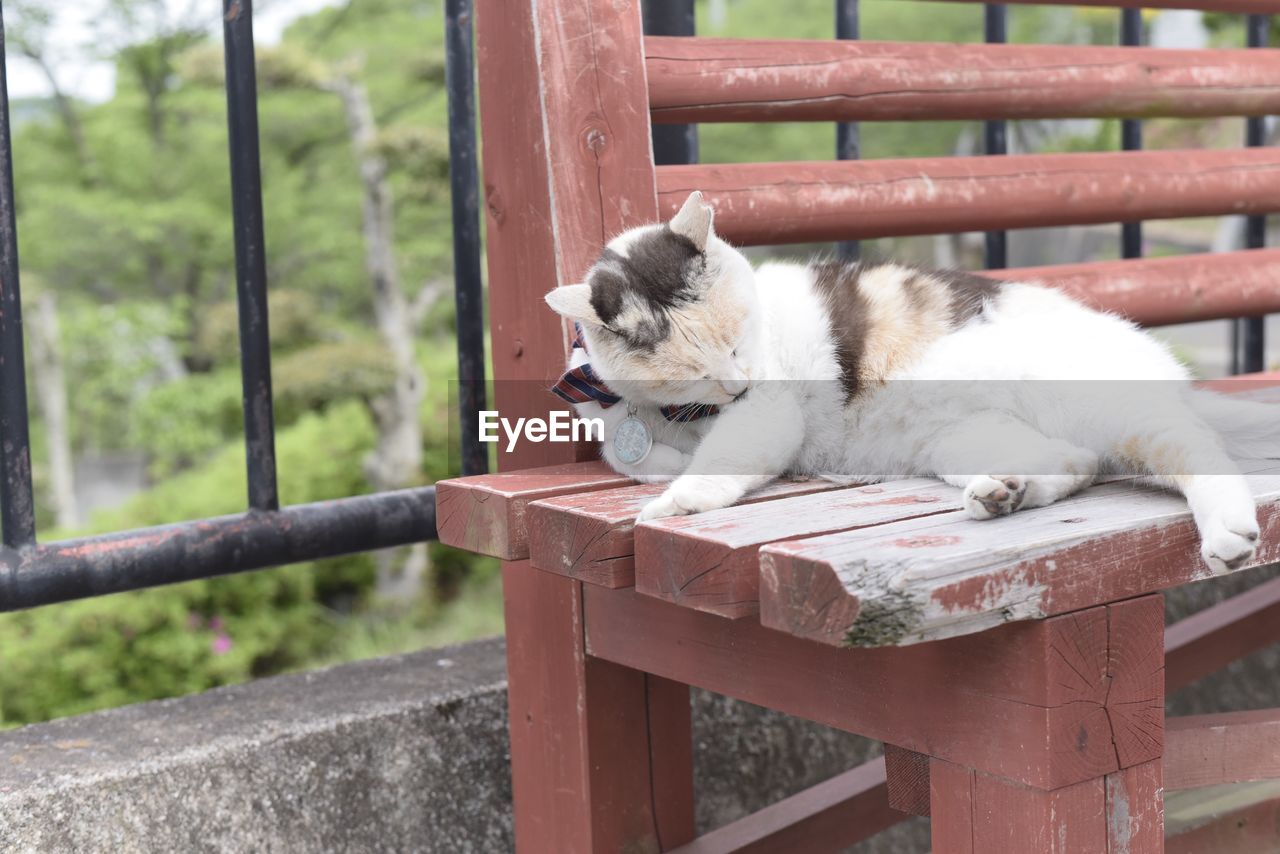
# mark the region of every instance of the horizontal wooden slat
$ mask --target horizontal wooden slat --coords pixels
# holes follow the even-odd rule
[[[580,462],[502,473],[444,480],[436,485],[436,514],[439,539],[444,544],[507,560],[517,560],[529,557],[526,507],[532,501],[553,496],[612,488],[632,483],[628,477],[615,473],[602,462]]]
[[[646,484],[580,495],[569,495],[535,502],[529,506],[530,530],[530,556],[534,567],[590,583],[612,588],[632,587],[635,583],[634,521],[640,510],[665,490],[666,484]],[[839,489],[839,485],[827,480],[780,480],[748,495],[739,506],[783,498]]]
[[[785,851],[841,851],[903,820],[905,816],[890,808],[887,801],[884,759],[878,758],[780,801],[702,836],[690,843],[672,850],[672,854],[769,854]]]
[[[1163,784],[1166,792],[1255,781],[1280,779],[1280,709],[1259,710],[1167,718],[1164,729]],[[885,744],[888,794],[890,805],[905,812],[918,815],[929,815],[929,759],[924,754]]]
[[[1165,788],[1170,791],[1233,783],[1280,779],[1280,709],[1258,710],[1169,718],[1165,727]]]
[[[869,526],[955,510],[956,489],[933,479],[910,479],[770,502],[752,507],[734,507],[694,515],[658,520],[639,526],[635,531],[637,591],[688,607],[733,619],[759,613],[759,549],[768,543]]]
[[[1052,154],[846,161],[658,166],[657,175],[661,216],[671,217],[692,191],[702,190],[716,210],[716,232],[736,243],[750,245],[1021,228],[1224,214],[1258,214],[1280,210],[1280,150],[1272,148]]]
[[[976,523],[958,511],[893,524],[766,546],[761,551],[761,623],[772,628],[832,645],[868,646],[913,643],[980,631],[1007,621],[1034,619],[1155,591],[1207,577],[1199,551],[1199,539],[1184,498],[1127,482],[1112,482],[1090,488],[1077,496],[1047,507],[1024,510],[1004,519]],[[1280,558],[1280,465],[1269,461],[1256,464],[1249,481],[1259,502],[1260,547],[1253,566]]]
[[[1017,4],[1034,4],[1124,8],[1181,9],[1254,14],[1280,14],[1280,3],[1275,0],[1010,0]],[[974,0],[950,0],[950,2],[970,3]]]
[[[1268,581],[1190,616],[1170,626],[1166,632],[1166,692],[1173,692],[1263,647],[1280,640],[1280,577]]]
[[[625,590],[583,585],[587,653],[623,665],[974,767],[1040,788],[1057,788],[1160,756],[1163,690],[1159,651],[1164,609],[1156,596],[1040,621],[1014,624],[940,644],[849,650],[820,645],[764,628],[756,620],[728,620]],[[1141,644],[1112,643],[1120,637],[1144,640]]]
[[[1168,793],[1166,799],[1166,854],[1272,854],[1280,849],[1280,786],[1273,782],[1238,786],[1225,786],[1212,789]]]
[[[1084,117],[1191,117],[1280,113],[1280,50],[1180,50],[1122,47],[723,39],[650,36],[645,41],[651,111],[655,123],[706,122],[1033,119]]]
[[[1046,282],[1097,308],[1115,312],[1145,325],[1153,326],[1255,315],[1280,311],[1280,248],[1137,259],[984,271],[984,275],[1002,279]]]

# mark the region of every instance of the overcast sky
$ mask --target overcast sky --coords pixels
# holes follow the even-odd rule
[[[57,0],[59,23],[54,40],[61,85],[68,91],[82,98],[99,101],[109,98],[114,88],[114,73],[110,63],[94,62],[87,46],[89,35],[87,22],[103,0]],[[259,9],[254,18],[255,41],[261,44],[272,44],[279,40],[285,27],[298,16],[329,6],[340,5],[341,0],[258,0]],[[14,98],[48,95],[48,89],[41,74],[22,58],[10,58],[8,67],[10,96]],[[221,8],[221,0],[206,0],[211,7],[210,32],[217,30]],[[187,5],[187,0],[169,0],[175,8]]]

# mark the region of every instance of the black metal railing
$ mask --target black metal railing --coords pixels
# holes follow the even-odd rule
[[[860,36],[859,5],[857,0],[835,0],[835,30],[837,39],[857,40]],[[860,136],[858,124],[853,122],[842,122],[836,124],[836,157],[840,160],[857,160],[860,154]],[[841,241],[838,245],[838,253],[841,260],[854,261],[860,257],[861,249],[859,241]]]
[[[1120,32],[1120,41],[1123,46],[1141,46],[1143,39],[1142,10],[1135,8],[1121,9]],[[1141,222],[1126,222],[1121,224],[1121,250],[1123,258],[1141,258],[1143,253]],[[1121,139],[1122,149],[1126,151],[1137,151],[1142,149],[1142,124],[1140,119],[1123,119],[1121,125]]]
[[[1265,370],[1265,317],[1245,317],[1232,322],[1232,373],[1246,373]],[[1247,15],[1246,20],[1247,48],[1262,48],[1268,46],[1271,23],[1271,17],[1267,15]],[[1266,215],[1256,215],[1245,218],[1245,248],[1262,248],[1266,242]],[[1261,117],[1246,118],[1245,142],[1247,146],[1261,146],[1265,144],[1265,119]]]
[[[984,41],[990,44],[1005,44],[1008,39],[1008,8],[1006,4],[984,4]],[[984,265],[991,270],[1008,267],[1008,248],[1007,231],[994,231],[985,233]],[[1008,153],[1007,130],[1007,120],[989,120],[984,123],[984,150],[987,155],[1004,155]]]
[[[0,557],[0,612],[290,563],[411,544],[436,539],[434,485],[278,508],[265,253],[251,0],[223,0],[228,118],[249,509],[239,514],[45,544],[36,541],[19,283],[7,78],[0,61],[0,300],[0,522],[4,531]],[[485,457],[474,438],[476,413],[484,406],[484,348],[476,162],[471,0],[449,0],[446,13],[455,264],[464,471],[484,471]],[[3,45],[3,6],[0,2],[0,49]]]
[[[647,0],[642,4],[644,33],[648,35],[673,36],[694,36],[696,31],[694,0]],[[656,165],[670,165],[698,163],[698,133],[696,124],[653,124],[651,130],[654,159]]]
[[[0,169],[0,470],[0,524],[3,530],[3,547],[7,550],[33,544],[35,540],[35,522],[22,325],[11,138],[10,110],[8,94],[7,64],[0,53],[0,155],[3,159]],[[0,52],[5,47],[2,7],[0,7]]]
[[[464,475],[476,475],[488,472],[488,455],[479,437],[479,412],[485,408],[486,394],[485,379],[484,322],[476,122],[472,0],[445,0],[446,84],[448,96],[449,147],[457,341],[461,470]]]

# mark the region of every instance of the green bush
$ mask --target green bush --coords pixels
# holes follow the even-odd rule
[[[369,556],[351,556],[0,615],[0,725],[13,725],[144,700],[178,695],[295,668],[334,655],[340,640],[328,602],[359,600],[373,587],[374,567]],[[363,406],[353,402],[335,406],[323,414],[307,414],[277,436],[283,502],[299,503],[356,494],[366,489],[358,462],[374,443],[374,431]],[[97,516],[92,529],[105,532],[241,511],[246,498],[243,449],[233,446],[216,455],[209,463],[166,481],[116,511]]]

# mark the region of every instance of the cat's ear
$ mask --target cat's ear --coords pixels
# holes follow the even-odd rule
[[[603,325],[591,303],[591,287],[585,284],[575,284],[555,288],[545,296],[545,300],[550,307],[559,314],[565,317],[598,325]]]
[[[689,239],[695,245],[699,252],[705,252],[708,241],[712,231],[714,212],[713,208],[705,202],[700,191],[694,191],[689,196],[680,210],[671,220],[669,224],[672,231]]]

